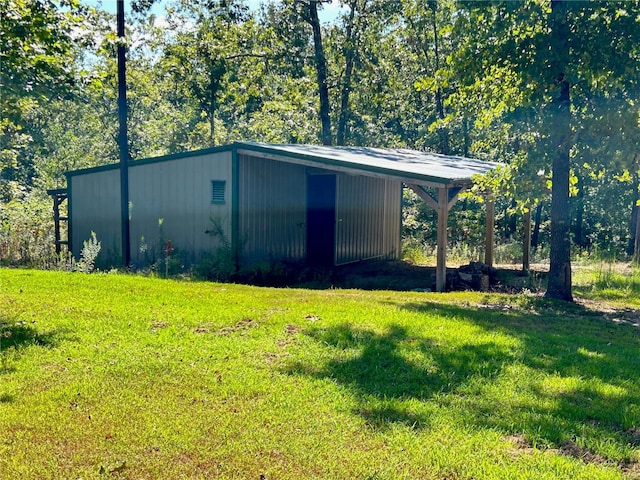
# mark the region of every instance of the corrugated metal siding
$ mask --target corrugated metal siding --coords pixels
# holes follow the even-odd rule
[[[173,248],[185,255],[187,262],[197,261],[204,252],[211,251],[219,247],[220,241],[204,232],[211,229],[210,216],[218,219],[229,241],[231,241],[232,193],[231,184],[232,160],[230,151],[226,151],[161,162],[137,165],[132,163],[129,170],[130,227],[131,235],[131,262],[138,266],[151,264],[161,257],[166,241],[171,240]],[[92,230],[102,244],[100,260],[108,264],[117,264],[121,257],[121,235],[119,169],[104,171],[71,176],[72,228],[74,255],[78,256],[82,247],[82,241],[88,239]],[[212,180],[226,180],[226,198],[224,204],[212,204]],[[160,228],[159,219],[163,220]]]
[[[306,202],[307,168],[300,165],[242,155],[238,156],[238,193],[232,190],[232,151],[224,151],[152,163],[130,166],[131,257],[134,264],[146,265],[162,257],[163,243],[170,239],[174,248],[187,253],[188,261],[197,261],[203,252],[212,251],[219,247],[219,240],[204,232],[211,229],[210,217],[216,218],[221,224],[227,238],[231,242],[233,194],[238,194],[238,238],[243,266],[247,267],[256,262],[281,259],[303,260],[306,255],[307,206]],[[371,177],[338,174],[336,185],[336,263],[340,264],[373,258],[397,258],[400,251],[401,187],[400,182]],[[79,256],[83,243],[94,230],[102,244],[100,259],[104,262],[115,263],[121,258],[119,169],[70,176],[73,255]],[[212,204],[212,180],[226,181],[225,204]],[[161,229],[158,219],[164,219]]]
[[[385,183],[385,203],[384,210],[385,226],[383,240],[383,252],[385,252],[385,258],[391,260],[399,260],[401,256],[401,236],[402,214],[402,183],[398,181],[387,180]]]
[[[337,179],[336,234],[336,265],[376,258],[397,259],[400,246],[401,186],[399,182],[370,177],[339,175]]]
[[[148,264],[162,257],[162,250],[169,239],[172,243],[173,248],[185,254],[187,262],[196,262],[203,253],[212,251],[220,246],[220,240],[204,232],[212,229],[210,218],[216,218],[221,225],[227,239],[231,242],[231,211],[232,203],[231,180],[232,171],[231,152],[220,152],[205,155],[137,166],[132,165],[129,176],[131,213],[131,260],[138,265]],[[212,204],[212,180],[226,180],[225,204]],[[162,226],[158,225],[162,218]]]
[[[70,177],[71,224],[73,255],[79,259],[83,246],[83,242],[90,238],[91,232],[95,232],[98,240],[101,244],[101,250],[97,261],[103,263],[119,263],[121,256],[121,234],[119,170],[112,170]]]
[[[249,156],[239,155],[238,159],[239,163],[239,204],[239,238],[243,266],[248,267],[257,262],[282,259],[302,260],[305,256],[306,248],[306,168],[301,166]]]

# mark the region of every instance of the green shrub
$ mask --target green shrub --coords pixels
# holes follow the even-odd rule
[[[236,272],[236,265],[232,249],[229,247],[222,247],[213,252],[206,253],[201,257],[200,261],[196,263],[193,269],[193,273],[196,278],[204,280],[224,282],[229,281]]]
[[[296,284],[309,280],[313,277],[314,272],[299,262],[293,261],[269,259],[257,262],[252,265],[248,268],[238,272],[237,277],[239,281],[255,285],[274,286],[282,286]]]
[[[410,238],[405,240],[403,243],[401,259],[415,265],[422,265],[433,262],[433,252],[431,248],[414,239]]]
[[[41,268],[57,262],[56,258],[53,228],[53,221],[49,199],[40,197],[33,194],[22,192],[12,200],[6,203],[0,203],[0,263],[4,265],[24,265]]]

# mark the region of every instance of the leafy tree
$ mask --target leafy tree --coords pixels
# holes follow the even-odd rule
[[[319,101],[319,115],[322,129],[321,134],[321,141],[323,145],[333,145],[333,137],[331,123],[331,109],[329,95],[328,72],[328,67],[323,40],[322,29],[318,13],[318,9],[324,0],[292,0],[289,8],[293,8],[300,18],[311,27],[314,51],[314,63],[317,82],[317,89]]]
[[[585,85],[604,81],[609,92],[616,89],[614,79],[620,82],[630,71],[635,75],[635,48],[627,40],[638,33],[638,2],[627,3],[546,1],[537,0],[524,2],[464,2],[466,21],[475,27],[470,33],[463,55],[470,63],[473,57],[481,56],[479,71],[488,72],[494,64],[513,75],[514,85],[518,85],[524,94],[515,106],[519,109],[533,109],[538,119],[534,122],[537,148],[552,174],[551,237],[551,261],[547,296],[571,301],[570,230],[569,197],[570,193],[571,159],[574,154],[576,126],[579,115],[576,98]]]
[[[407,24],[407,33],[410,45],[419,59],[422,67],[423,76],[417,83],[417,87],[428,91],[433,94],[434,120],[432,124],[439,136],[438,149],[442,154],[451,154],[449,129],[445,121],[445,90],[451,78],[444,66],[444,60],[447,54],[443,44],[444,38],[448,37],[449,49],[451,49],[452,37],[445,32],[450,32],[451,11],[452,3],[432,0],[427,2],[404,0],[403,5],[403,18]],[[443,28],[443,23],[448,25]],[[450,10],[444,12],[445,8]]]
[[[48,101],[68,95],[75,83],[77,75],[73,68],[75,48],[84,38],[74,34],[74,28],[80,26],[82,17],[79,2],[74,0],[62,0],[59,7],[52,0],[5,0],[0,7],[0,101],[0,195],[6,201],[13,196],[9,182],[13,181],[23,185],[30,185],[33,174],[32,156],[28,150],[33,140],[31,132],[25,128],[29,116],[33,114],[44,100]]]

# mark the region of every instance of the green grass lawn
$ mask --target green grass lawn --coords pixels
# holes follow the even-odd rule
[[[640,328],[616,319],[616,309],[597,310],[596,295],[586,304],[564,305],[525,295],[511,296],[476,293],[448,294],[281,289],[154,279],[128,275],[84,274],[0,269],[0,479],[168,478],[330,479],[557,479],[640,478]]]

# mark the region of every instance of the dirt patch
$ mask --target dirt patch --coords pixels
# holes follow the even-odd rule
[[[640,328],[640,310],[632,308],[618,308],[591,300],[580,299],[576,299],[576,303],[580,304],[584,308],[600,315],[607,320],[617,324],[628,325]]]
[[[211,325],[209,324],[206,324],[202,325],[197,326],[199,327],[194,328],[194,332],[197,333],[209,333],[211,329]]]
[[[336,269],[331,279],[332,285],[343,288],[355,288],[367,290],[387,290],[408,291],[415,290],[430,291],[435,288],[435,267],[415,265],[404,262],[366,262],[343,266]]]
[[[559,452],[564,455],[573,457],[574,458],[580,459],[586,463],[596,463],[598,464],[606,462],[603,456],[596,454],[585,448],[578,445],[572,441],[565,441],[560,447]]]
[[[290,324],[285,327],[286,334],[293,335],[301,331],[301,329],[300,327],[295,325]]]
[[[626,477],[636,480],[640,479],[640,462],[629,462],[621,465],[621,469]]]
[[[629,439],[629,443],[635,447],[640,447],[640,427],[635,427],[637,428],[633,428],[626,431],[625,432]]]
[[[268,352],[264,354],[264,357],[267,363],[274,363],[285,357],[289,356],[289,354],[287,353],[276,353]]]
[[[243,318],[234,325],[221,328],[214,333],[218,336],[226,336],[239,331],[242,331],[257,327],[258,323],[254,320],[249,318]],[[192,330],[196,333],[202,333],[202,334],[211,332],[214,327],[210,324],[202,324]]]
[[[578,459],[586,463],[600,464],[607,463],[607,459],[600,455],[593,452],[586,448],[580,446],[572,441],[566,441],[558,448],[550,448],[545,450],[546,453],[551,454],[563,455]],[[532,454],[535,450],[529,441],[522,434],[512,434],[504,437],[504,440],[512,444],[513,448],[509,449],[508,452],[515,456],[526,454]],[[634,461],[625,461],[617,465],[626,477],[636,480],[640,479],[640,462]],[[631,442],[635,447],[640,441],[640,428],[636,428],[625,432],[631,440]]]
[[[620,309],[607,309],[603,314],[606,319],[615,323],[620,324],[630,325],[635,327],[640,328],[640,310],[628,308],[622,308]]]
[[[258,327],[258,322],[250,318],[243,318],[234,325],[235,326],[224,327],[220,329],[216,332],[216,335],[221,336],[226,336],[240,331],[244,331],[249,329]]]

